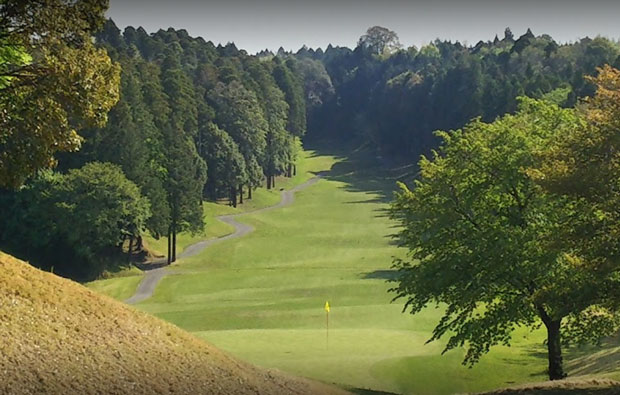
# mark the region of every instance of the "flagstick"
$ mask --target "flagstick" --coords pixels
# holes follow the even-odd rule
[[[329,316],[330,308],[328,300],[327,302],[326,300],[324,308],[326,312],[326,350],[328,350],[329,330]]]
[[[326,348],[328,351],[328,343],[329,325],[329,311],[326,311]]]

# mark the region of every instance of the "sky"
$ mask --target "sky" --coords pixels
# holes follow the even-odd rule
[[[571,42],[583,37],[601,35],[615,40],[620,39],[620,0],[452,0],[448,1],[412,0],[240,0],[111,0],[107,16],[112,18],[121,30],[126,26],[143,27],[150,33],[170,27],[185,29],[193,36],[200,36],[217,44],[235,43],[237,47],[255,53],[263,49],[277,50],[281,46],[287,50],[297,51],[303,45],[313,48],[324,48],[329,44],[354,48],[358,39],[371,26],[380,25],[395,31],[405,47],[413,45],[419,47],[437,38],[475,45],[480,40],[492,40],[496,34],[502,39],[505,27],[510,27],[515,36],[521,35],[530,27],[535,35],[548,34],[560,42]]]

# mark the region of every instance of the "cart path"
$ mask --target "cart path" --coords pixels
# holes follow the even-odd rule
[[[238,222],[236,218],[241,216],[263,212],[291,205],[294,201],[294,197],[295,193],[307,188],[319,181],[322,175],[320,173],[307,181],[289,190],[285,190],[281,192],[281,199],[279,203],[275,205],[247,212],[237,214],[218,216],[217,219],[234,227],[235,231],[225,236],[201,241],[191,245],[184,249],[178,256],[179,259],[194,256],[200,253],[205,249],[212,245],[223,241],[242,237],[254,231],[252,226]],[[145,272],[144,277],[138,286],[134,295],[124,301],[128,304],[136,304],[151,297],[158,283],[167,275],[175,272],[167,270],[166,259],[162,258],[151,263],[154,268]]]

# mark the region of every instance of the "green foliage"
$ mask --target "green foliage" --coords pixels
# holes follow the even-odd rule
[[[232,45],[216,48],[212,43],[190,37],[185,31],[170,29],[150,35],[142,29],[127,28],[122,34],[110,19],[96,35],[97,51],[108,51],[113,60],[122,66],[120,99],[110,112],[108,124],[99,123],[83,131],[82,149],[78,153],[60,156],[60,169],[66,171],[94,161],[112,162],[119,165],[128,178],[140,187],[141,194],[148,198],[152,212],[146,223],[149,233],[156,238],[187,230],[198,234],[203,232],[202,197],[215,199],[229,194],[233,203],[241,187],[256,188],[262,184],[266,173],[273,176],[290,171],[296,157],[296,147],[287,128],[289,105],[272,75],[274,63],[261,61],[238,50]],[[303,109],[303,97],[296,97],[298,109]],[[213,167],[211,175],[207,180],[207,163]],[[93,102],[88,97],[81,97],[87,102]]]
[[[300,73],[303,80],[305,97],[307,107],[312,108],[320,107],[324,102],[332,98],[335,92],[331,79],[322,62],[309,58],[301,58],[297,64],[296,64],[298,72]]]
[[[72,170],[66,175],[44,172],[28,185],[17,192],[4,192],[1,196],[3,230],[0,237],[3,247],[30,259],[39,266],[65,276],[82,279],[95,277],[109,267],[113,267],[124,261],[118,258],[122,251],[121,244],[126,238],[139,236],[150,213],[148,201],[141,196],[138,187],[126,178],[119,167],[111,164],[92,162],[79,169]]]
[[[229,197],[230,189],[246,183],[247,181],[246,165],[245,160],[234,140],[227,133],[220,129],[213,123],[207,124],[207,132],[205,138],[205,143],[206,147],[205,158],[209,171],[209,176],[205,188],[205,196],[215,200],[221,197]]]
[[[481,41],[473,46],[465,46],[458,42],[436,40],[418,50],[414,47],[393,52],[390,56],[378,56],[378,46],[369,41],[368,34],[362,37],[357,48],[352,49],[329,46],[325,51],[302,49],[294,56],[301,62],[310,58],[323,64],[335,92],[319,101],[312,99],[311,109],[308,113],[308,138],[320,140],[327,137],[341,141],[360,139],[373,145],[381,156],[397,162],[410,162],[421,154],[427,154],[440,143],[432,131],[461,128],[474,117],[481,117],[486,123],[504,114],[517,111],[517,96],[551,99],[563,106],[572,107],[580,97],[594,94],[593,85],[583,77],[594,72],[596,67],[616,62],[620,49],[617,43],[601,37],[593,39],[585,38],[571,44],[558,44],[548,35],[535,36],[530,30],[516,39],[507,28],[505,38],[492,41]],[[305,67],[299,66],[302,76]]]
[[[62,177],[62,182],[58,185],[56,205],[62,214],[64,225],[63,233],[70,244],[76,247],[78,254],[89,259],[95,259],[95,253],[107,248],[120,246],[126,238],[139,236],[150,214],[150,208],[147,200],[141,196],[139,188],[125,177],[121,169],[117,166],[105,163],[91,162],[81,168],[69,171],[67,175]]]
[[[138,69],[144,66],[144,62],[138,59],[134,60],[123,57],[120,62],[123,67],[121,78],[121,93],[119,103],[109,112],[109,120],[104,128],[84,130],[83,134],[85,141],[79,153],[63,156],[61,162],[62,168],[78,167],[87,162],[95,160],[119,164],[128,178],[140,186],[141,192],[151,201],[152,214],[147,223],[147,227],[152,234],[159,235],[167,232],[169,221],[170,211],[164,186],[166,176],[164,144],[162,133],[155,124],[154,116],[151,112],[143,94],[141,76]],[[158,79],[155,84],[159,85]]]
[[[247,89],[237,81],[232,81],[228,84],[218,83],[215,89],[208,95],[216,111],[216,121],[219,127],[228,132],[239,147],[239,149],[245,160],[248,181],[252,186],[261,185],[263,177],[262,171],[255,171],[259,161],[265,154],[267,132],[269,125],[265,119],[255,94]]]
[[[543,95],[542,94],[542,99],[551,103],[561,106],[565,104],[568,100],[572,91],[571,87],[564,87],[562,88],[558,88],[551,91]]]
[[[402,48],[396,33],[386,28],[379,26],[374,26],[369,28],[365,34],[358,40],[358,46],[366,50],[375,55],[388,55]]]
[[[32,61],[32,57],[27,53],[23,47],[17,44],[10,44],[0,43],[0,90],[6,89],[10,86],[11,81],[15,81],[16,76],[13,76],[14,72],[13,69],[19,69],[28,66]]]
[[[75,1],[52,0],[44,2],[28,2],[8,0],[0,3],[0,85],[0,106],[3,110],[0,114],[0,185],[7,187],[17,187],[38,170],[55,165],[54,154],[59,151],[75,151],[80,147],[81,139],[77,131],[87,126],[105,125],[107,112],[112,108],[118,99],[119,67],[111,62],[105,50],[95,48],[88,34],[102,24],[107,1]]]
[[[197,133],[197,109],[191,83],[181,69],[177,59],[169,54],[164,61],[162,77],[162,86],[168,100],[169,115],[163,130],[167,173],[166,186],[168,191],[171,220],[171,231],[175,232],[189,229],[194,232],[202,231],[204,226],[202,211],[202,190],[207,178],[205,161],[199,156],[193,139]]]
[[[288,59],[285,63],[276,58],[273,74],[275,80],[279,87],[284,93],[286,100],[289,105],[288,121],[287,126],[287,130],[295,136],[300,137],[304,135],[306,131],[306,103],[304,97],[303,85],[299,77],[296,73],[296,63],[294,59]]]
[[[447,304],[445,314],[433,331],[432,341],[448,335],[446,350],[466,345],[465,363],[473,364],[495,344],[510,344],[512,331],[519,326],[536,327],[542,320],[549,333],[550,379],[563,378],[559,340],[566,342],[602,337],[611,333],[618,325],[604,325],[602,320],[578,320],[607,299],[617,280],[609,271],[602,275],[597,267],[590,266],[564,244],[560,235],[575,228],[566,228],[578,207],[564,197],[547,193],[532,179],[530,170],[540,165],[539,155],[555,141],[584,128],[584,122],[573,109],[562,109],[548,102],[523,99],[516,115],[507,115],[489,124],[474,120],[462,130],[438,133],[444,142],[430,159],[423,157],[420,162],[420,176],[412,190],[402,185],[390,213],[403,227],[398,236],[399,244],[409,250],[409,259],[395,261],[400,273],[395,291],[398,298],[406,298],[405,308],[416,314],[430,304]],[[560,324],[564,318],[569,329],[560,334]],[[612,316],[613,311],[606,309],[606,314]]]
[[[617,151],[620,146],[618,131],[620,124],[620,71],[609,66],[598,69],[598,76],[588,78],[597,88],[596,94],[582,103],[578,108],[585,121],[584,125],[571,131],[550,142],[545,149],[538,153],[540,164],[530,171],[533,178],[544,190],[556,197],[565,201],[566,208],[570,213],[556,233],[556,244],[571,254],[566,258],[584,274],[575,279],[590,287],[583,297],[572,297],[576,305],[585,306],[588,298],[596,300],[597,304],[572,317],[570,323],[570,329],[581,341],[598,339],[603,335],[611,333],[618,327],[619,289],[618,265],[620,253],[615,237],[620,231],[620,217],[617,210],[620,200],[618,185],[620,174]],[[590,331],[590,327],[598,327],[594,334]]]
[[[261,159],[263,171],[266,177],[271,177],[286,172],[288,167],[292,162],[292,152],[288,142],[291,137],[286,129],[288,118],[289,105],[285,100],[285,96],[276,84],[276,82],[270,72],[268,63],[255,61],[249,64],[247,68],[249,75],[255,83],[254,89],[258,98],[267,122],[267,127],[265,153]]]
[[[165,167],[160,159],[167,156],[159,142],[170,138],[170,118],[181,101],[186,112],[177,112],[182,119],[175,120],[176,126],[193,139],[199,156],[209,163],[212,152],[207,145],[210,131],[209,123],[214,123],[231,137],[244,157],[245,165],[243,183],[253,188],[261,185],[265,175],[271,176],[289,172],[295,157],[291,134],[305,132],[305,104],[301,77],[297,77],[281,60],[261,60],[237,50],[233,45],[214,47],[212,43],[190,37],[184,32],[171,29],[150,35],[140,29],[127,28],[122,35],[113,22],[108,21],[97,39],[123,66],[122,101],[126,100],[124,111],[122,103],[112,112],[128,122],[111,122],[104,134],[111,136],[106,143],[133,153],[125,157],[141,157],[138,143],[141,132],[128,133],[137,137],[125,137],[133,122],[137,130],[150,130],[149,120],[139,114],[123,116],[123,112],[129,114],[136,113],[135,108],[146,107],[149,111],[157,133],[148,133],[145,137],[154,142],[152,161],[159,165],[155,168]],[[142,169],[126,165],[121,156],[115,156],[120,159],[108,159],[122,164],[124,170],[139,184],[144,184],[134,174],[143,174]],[[274,77],[277,64],[285,75],[286,93]],[[113,150],[94,147],[93,154],[81,160],[91,160]],[[127,91],[133,81],[142,88],[142,95]],[[95,131],[94,140],[102,131]],[[291,122],[290,114],[294,114],[295,121]]]

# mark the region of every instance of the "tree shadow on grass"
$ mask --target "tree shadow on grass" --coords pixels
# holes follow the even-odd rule
[[[363,395],[397,395],[394,393],[388,392],[375,390],[360,388],[346,388],[348,391],[354,394]]]
[[[397,189],[397,181],[410,182],[416,175],[416,166],[412,165],[399,166],[393,165],[390,161],[375,154],[372,149],[367,147],[349,148],[338,148],[338,144],[316,143],[307,147],[312,150],[318,155],[328,155],[336,157],[339,161],[334,164],[328,173],[324,175],[326,179],[345,183],[345,190],[351,192],[361,192],[370,195],[369,199],[345,202],[349,204],[387,203],[391,201],[394,193]],[[377,210],[379,214],[385,216],[387,213],[385,209]]]
[[[617,372],[620,368],[620,345],[618,337],[605,339],[600,345],[589,345],[568,347],[564,349],[564,368],[569,377],[587,375],[600,374]],[[548,357],[545,344],[537,344],[531,346],[527,351],[527,355],[540,359],[542,364],[546,363]],[[546,370],[531,375],[547,374]]]
[[[570,375],[584,375],[617,372],[620,368],[620,346],[618,341],[618,337],[606,339],[600,346],[588,346],[572,347],[566,351],[565,367]]]
[[[397,182],[410,182],[416,177],[417,167],[412,165],[398,166],[391,163],[387,160],[376,155],[370,147],[356,147],[342,148],[342,144],[323,143],[306,144],[305,148],[313,150],[315,156],[334,156],[337,160],[330,170],[322,175],[325,179],[342,183],[345,191],[366,194],[361,199],[348,201],[344,204],[358,205],[363,204],[384,204],[380,206],[371,208],[376,218],[385,218],[389,216],[389,211],[385,205],[391,202],[398,187]],[[397,270],[387,270],[383,269],[360,274],[363,279],[382,279],[388,281],[397,279],[398,274]],[[390,228],[394,230],[386,236],[390,245],[398,246],[398,241],[393,237],[397,232],[398,227],[395,222]]]
[[[396,270],[375,270],[375,271],[364,273],[362,277],[364,279],[380,279],[392,281],[393,280],[397,280],[399,277],[399,272]]]

